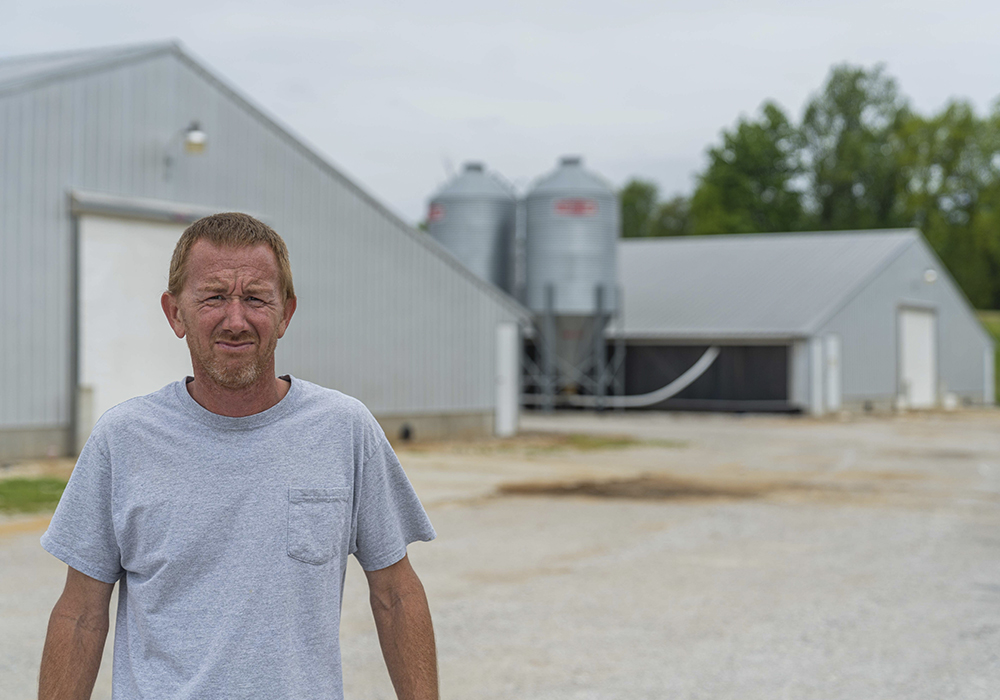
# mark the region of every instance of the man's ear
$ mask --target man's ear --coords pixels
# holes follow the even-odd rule
[[[177,338],[183,338],[186,333],[186,328],[179,311],[179,306],[175,297],[170,292],[164,292],[161,296],[161,307]]]
[[[283,337],[297,306],[297,298],[293,297],[285,300],[283,311],[283,317],[279,327],[278,338]]]

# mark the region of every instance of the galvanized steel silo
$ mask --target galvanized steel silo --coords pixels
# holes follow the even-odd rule
[[[619,234],[619,207],[616,192],[598,176],[585,170],[579,157],[564,157],[555,171],[539,180],[526,197],[526,305],[537,313],[544,313],[546,308],[546,289],[550,284],[554,290],[553,311],[556,316],[592,316],[595,312],[595,288],[603,287],[603,311],[607,313],[617,309],[616,251]]]
[[[619,234],[619,207],[616,192],[599,177],[585,170],[579,157],[564,157],[554,172],[540,179],[526,196],[526,304],[539,321],[545,393],[550,397],[564,388],[576,392],[589,366],[597,393],[603,395],[605,383],[604,328],[610,317],[616,314],[618,306],[616,251]]]
[[[516,212],[516,201],[512,193],[485,172],[482,163],[467,163],[463,171],[444,186],[430,200],[428,216],[428,232],[476,275],[509,292],[513,283],[513,249]]]

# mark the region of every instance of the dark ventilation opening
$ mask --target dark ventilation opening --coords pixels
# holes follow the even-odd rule
[[[722,346],[718,357],[705,373],[678,394],[648,408],[664,410],[747,412],[797,412],[801,409],[789,404],[788,387],[789,347],[784,345],[747,345],[743,346]],[[628,345],[625,358],[625,393],[629,395],[649,393],[673,381],[693,365],[707,351],[708,345]]]

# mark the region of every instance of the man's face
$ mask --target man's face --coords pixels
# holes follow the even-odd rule
[[[197,377],[199,368],[212,382],[229,389],[243,389],[261,380],[274,381],[273,356],[277,341],[284,333],[295,307],[295,299],[283,300],[279,284],[278,267],[273,251],[265,244],[249,247],[219,247],[200,239],[191,247],[186,263],[186,280],[178,298],[165,293],[161,302],[177,337],[186,337]]]

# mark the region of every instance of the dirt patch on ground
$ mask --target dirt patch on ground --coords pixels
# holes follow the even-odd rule
[[[771,499],[793,502],[838,502],[905,503],[924,497],[919,476],[872,473],[798,475],[793,479],[772,472],[768,474],[691,478],[669,474],[648,474],[608,479],[589,478],[557,481],[529,481],[503,484],[497,488],[496,496],[588,497],[606,499],[625,499],[655,501],[682,501]]]
[[[584,452],[628,449],[633,448],[685,448],[689,442],[680,440],[646,440],[623,434],[547,433],[526,431],[510,438],[492,438],[464,441],[435,441],[393,444],[397,452],[489,455],[537,455],[566,450]]]
[[[757,498],[780,491],[799,491],[818,488],[812,485],[797,483],[750,483],[698,481],[663,475],[651,475],[646,474],[633,477],[605,480],[595,480],[589,479],[565,482],[530,482],[501,485],[497,491],[502,495],[576,496],[622,499],[655,500],[703,499],[748,499]]]

